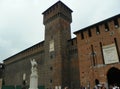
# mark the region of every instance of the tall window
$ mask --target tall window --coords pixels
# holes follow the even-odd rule
[[[100,45],[101,53],[103,64],[105,64],[104,60],[102,47],[102,43],[100,41]]]
[[[107,23],[105,23],[105,30],[106,32],[109,31],[109,28]]]
[[[84,39],[84,36],[82,31],[81,34],[81,39]]]
[[[119,59],[120,62],[120,55],[118,46],[117,41],[117,39],[115,37],[114,39],[117,51]]]
[[[115,19],[114,20],[114,24],[115,28],[118,28],[119,26],[117,18]]]
[[[89,28],[88,33],[90,38],[92,35],[91,34],[91,30]]]
[[[91,51],[92,61],[93,61],[92,65],[95,66],[95,55],[96,55],[93,48],[93,45],[91,45]]]
[[[96,34],[100,34],[99,26],[96,26]]]

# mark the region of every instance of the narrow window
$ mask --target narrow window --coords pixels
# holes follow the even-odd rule
[[[119,26],[117,18],[115,19],[114,20],[114,24],[115,28],[118,28]]]
[[[96,34],[100,34],[99,26],[96,26]]]
[[[93,64],[94,67],[95,65],[95,53],[93,47],[93,45],[91,45],[91,53]]]
[[[101,53],[103,64],[105,64],[105,63],[103,55],[102,44],[100,41],[100,45]]]
[[[115,37],[114,39],[115,43],[118,55],[119,59],[120,62],[120,57],[118,45],[117,43],[117,39]]]
[[[107,23],[105,23],[105,30],[106,32],[109,31],[109,28]]]
[[[56,8],[58,8],[58,4],[56,4]]]
[[[50,57],[51,59],[55,58],[55,52],[50,52]]]
[[[51,72],[53,69],[53,67],[50,67]]]
[[[82,31],[81,34],[81,39],[84,39],[84,36]]]
[[[90,38],[92,35],[91,34],[91,30],[89,28],[88,33]]]
[[[50,81],[51,84],[53,82],[51,78]]]

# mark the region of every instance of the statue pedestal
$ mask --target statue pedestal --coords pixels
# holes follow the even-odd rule
[[[29,89],[38,89],[38,77],[37,73],[33,73],[35,74],[31,74],[30,79],[30,85]]]
[[[33,60],[35,59],[31,60],[31,66],[32,64],[31,72],[32,72],[30,76],[30,85],[29,89],[38,89],[38,77],[37,68],[37,64],[35,60]]]

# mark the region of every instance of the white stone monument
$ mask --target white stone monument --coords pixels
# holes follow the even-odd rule
[[[29,89],[38,89],[38,78],[37,67],[37,63],[34,58],[33,60],[32,58],[31,63],[31,67],[32,65],[31,70],[30,81],[30,85]]]

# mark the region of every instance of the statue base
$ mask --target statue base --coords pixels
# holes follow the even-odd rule
[[[33,73],[32,75],[31,73],[30,80],[30,85],[29,89],[38,89],[38,77],[37,73]]]

